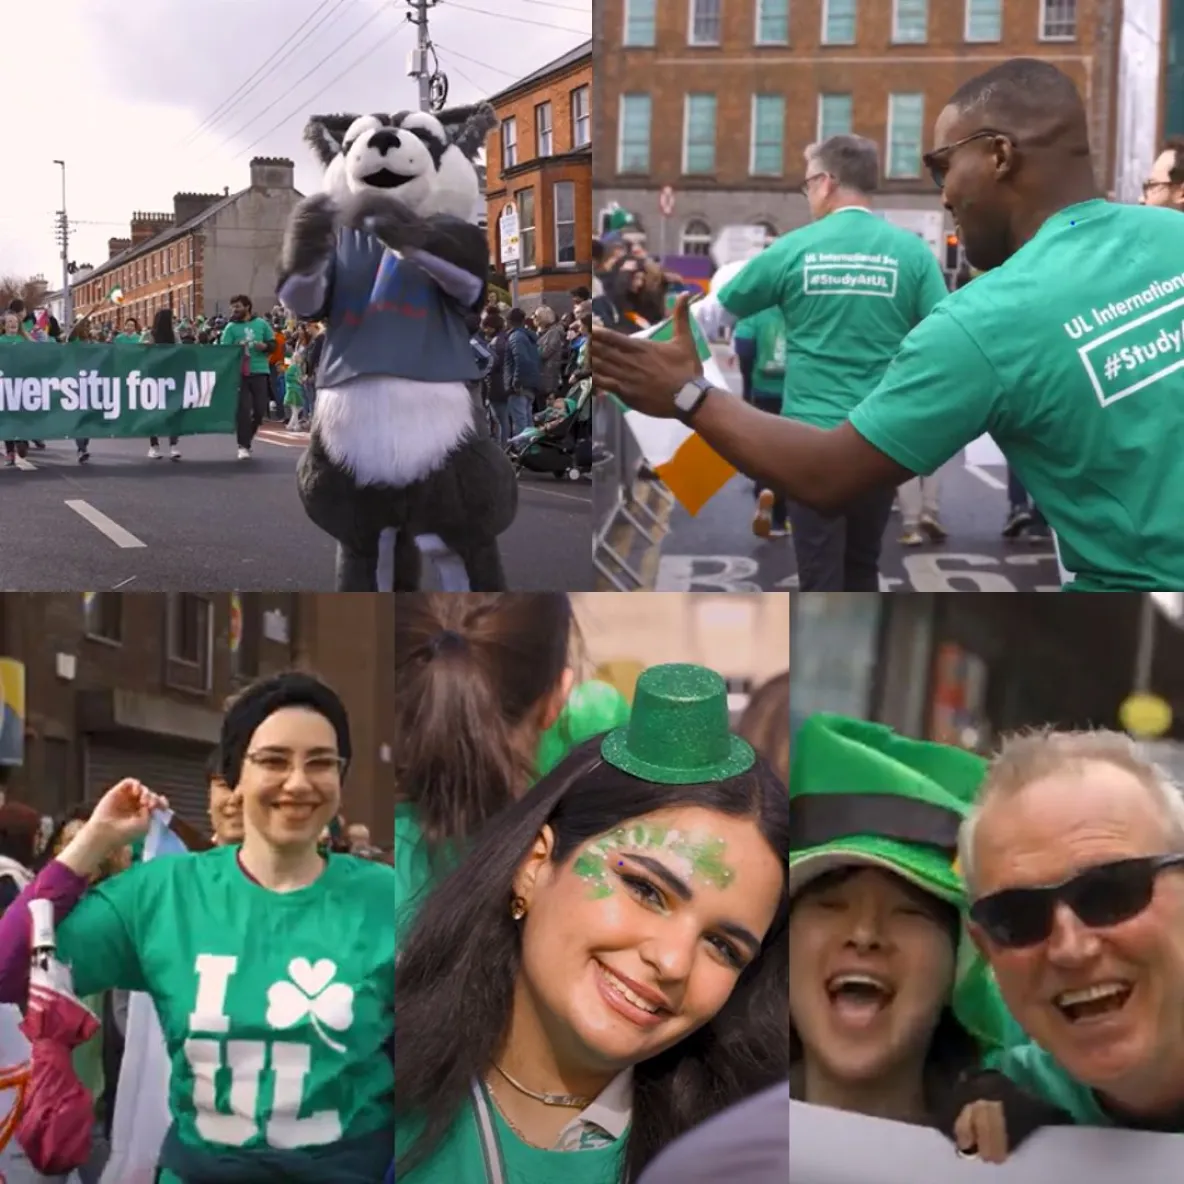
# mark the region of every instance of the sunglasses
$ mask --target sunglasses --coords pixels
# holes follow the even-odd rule
[[[993,138],[1005,138],[1015,146],[1016,142],[1012,137],[992,129],[984,129],[969,136],[936,149],[922,156],[922,161],[938,189],[944,189],[953,153],[960,147],[981,139]]]
[[[982,898],[971,905],[969,915],[997,946],[1010,949],[1031,947],[1046,941],[1052,932],[1057,905],[1063,902],[1088,928],[1108,928],[1132,919],[1145,910],[1151,902],[1157,877],[1161,871],[1184,866],[1184,853],[1118,860],[1093,866],[1058,884],[1039,887],[1006,889]]]

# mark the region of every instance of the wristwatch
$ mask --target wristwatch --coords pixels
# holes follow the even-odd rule
[[[677,417],[683,422],[690,426],[692,419],[713,387],[711,382],[705,376],[697,376],[686,383],[674,398]]]

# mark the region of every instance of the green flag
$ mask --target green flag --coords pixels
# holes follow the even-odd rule
[[[234,432],[242,361],[238,347],[72,343],[60,346],[22,341],[0,347],[0,439],[40,439],[183,436]]]

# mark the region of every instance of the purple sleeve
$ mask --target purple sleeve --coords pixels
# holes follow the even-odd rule
[[[85,893],[88,886],[87,879],[76,874],[58,860],[52,860],[0,916],[0,1003],[24,1004],[27,998],[30,961],[31,920],[27,905],[32,900],[41,898],[53,900],[55,925],[61,925]]]

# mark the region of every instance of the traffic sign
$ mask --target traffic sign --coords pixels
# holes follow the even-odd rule
[[[711,245],[710,254],[717,267],[754,258],[764,250],[768,240],[765,227],[759,225],[743,224],[724,227]]]
[[[518,262],[520,258],[519,223],[518,213],[513,203],[508,203],[504,208],[499,219],[500,256],[503,263]]]
[[[675,191],[671,186],[667,185],[662,188],[659,195],[659,207],[662,215],[668,217],[674,214],[675,208]]]

